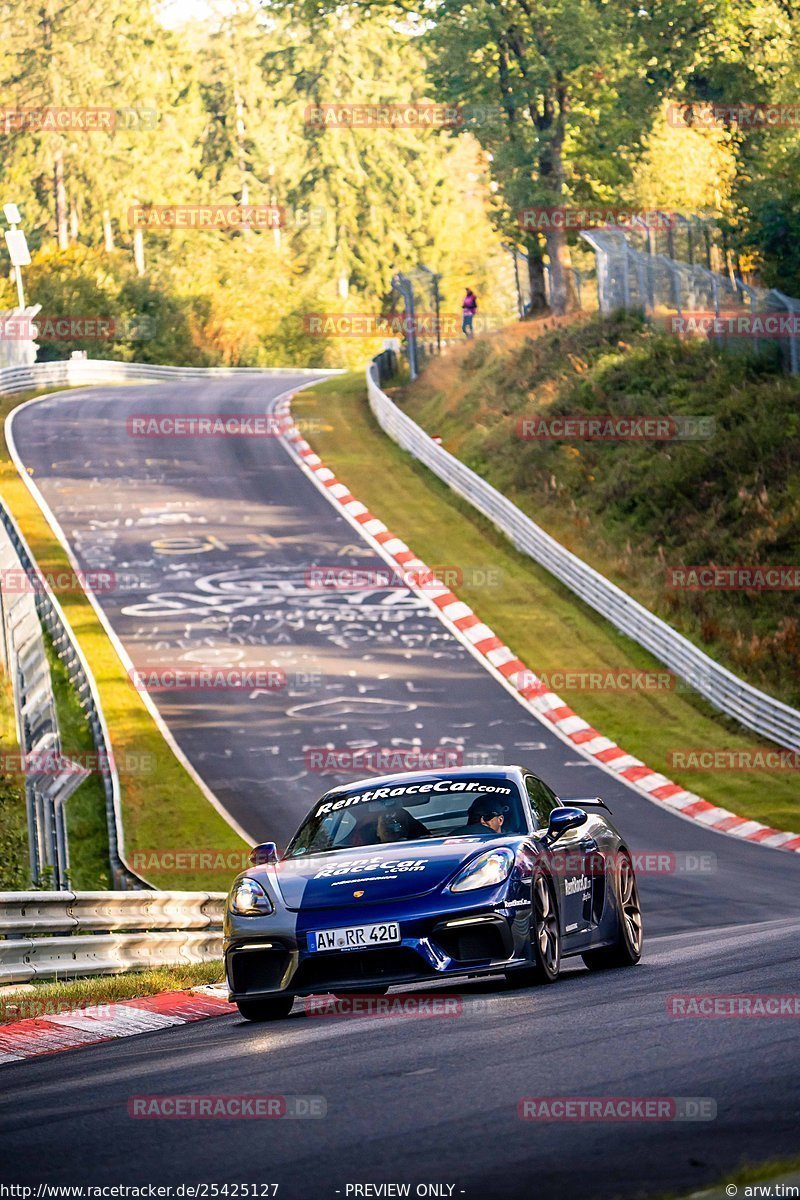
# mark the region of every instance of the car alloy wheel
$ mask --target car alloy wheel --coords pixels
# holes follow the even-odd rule
[[[592,970],[597,970],[636,965],[641,957],[643,938],[643,923],[637,883],[633,863],[627,851],[621,850],[617,856],[616,883],[617,939],[612,945],[589,951],[582,955],[585,965]]]
[[[559,916],[554,887],[550,877],[541,870],[535,874],[532,884],[532,899],[530,925],[531,966],[513,969],[507,972],[508,981],[526,986],[555,982],[559,975],[561,964],[561,938]]]

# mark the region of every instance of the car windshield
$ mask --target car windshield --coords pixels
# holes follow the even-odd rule
[[[473,836],[487,839],[500,834],[515,834],[527,831],[517,787],[510,780],[453,779],[412,780],[407,784],[355,789],[323,798],[293,837],[286,851],[286,858],[351,848],[434,837]],[[498,812],[503,817],[502,822],[495,819]]]

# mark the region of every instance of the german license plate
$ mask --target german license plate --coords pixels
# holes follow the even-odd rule
[[[308,948],[312,952],[367,948],[389,944],[395,944],[401,941],[399,924],[395,922],[386,922],[379,924],[363,925],[323,931],[312,931],[308,933]]]

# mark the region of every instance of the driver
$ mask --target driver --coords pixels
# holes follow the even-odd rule
[[[461,832],[465,834],[482,834],[499,835],[502,831],[505,814],[510,810],[498,800],[487,797],[480,797],[473,801],[468,812],[468,824]]]

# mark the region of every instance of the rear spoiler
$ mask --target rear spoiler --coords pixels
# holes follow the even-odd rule
[[[580,808],[591,807],[602,807],[611,814],[611,810],[601,797],[593,797],[591,798],[560,798],[563,805],[568,806],[575,806]]]

